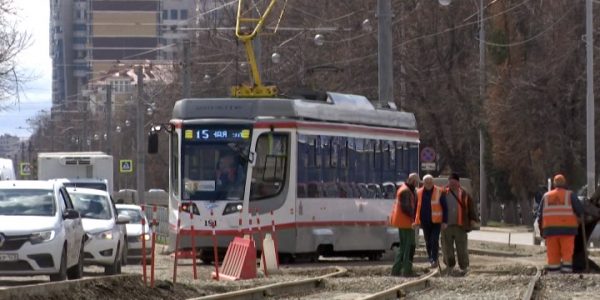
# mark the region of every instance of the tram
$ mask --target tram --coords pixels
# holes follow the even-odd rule
[[[251,232],[257,237],[259,228],[263,233],[271,230],[271,221],[275,223],[280,258],[331,256],[357,256],[378,259],[384,251],[398,243],[397,229],[388,227],[388,220],[398,185],[404,181],[409,173],[418,171],[419,136],[414,115],[407,112],[375,108],[367,98],[362,96],[329,92],[319,99],[293,98],[223,98],[182,99],[175,103],[172,119],[166,127],[170,137],[169,164],[169,248],[174,250],[178,220],[181,227],[179,249],[191,249],[190,225],[194,226],[195,246],[204,262],[209,263],[214,260],[211,234],[216,233],[219,253],[223,254],[233,237]],[[261,219],[260,228],[256,224],[257,217]],[[158,141],[150,135],[151,144]]]

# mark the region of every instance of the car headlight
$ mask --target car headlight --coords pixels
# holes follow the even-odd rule
[[[30,240],[32,244],[38,244],[44,242],[50,241],[54,238],[55,234],[55,230],[50,230],[46,231],[43,231],[31,233]]]
[[[145,233],[144,236],[145,241],[149,241],[150,239],[150,234],[149,233]]]
[[[223,213],[223,215],[233,214],[234,213],[241,212],[243,207],[241,203],[228,203],[225,207]]]
[[[106,230],[108,231],[104,231],[96,233],[95,232],[95,237],[99,239],[110,240],[114,239],[113,238],[113,234],[112,230]]]

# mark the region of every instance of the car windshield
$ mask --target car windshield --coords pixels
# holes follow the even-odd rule
[[[0,192],[0,215],[31,216],[51,216],[55,214],[55,203],[52,190],[32,189],[2,189]]]
[[[74,192],[70,192],[70,193],[75,209],[80,212],[82,218],[97,219],[109,219],[113,216],[111,216],[109,200],[106,196],[100,195],[94,195]]]
[[[65,182],[63,183],[65,187],[72,187],[87,188],[105,191],[107,190],[107,187],[105,183],[97,182]]]
[[[134,209],[117,208],[119,215],[125,215],[131,218],[129,224],[141,224],[142,217],[141,212],[141,211]]]
[[[248,154],[250,143],[250,129],[237,126],[227,126],[220,128],[199,128],[186,129],[183,147],[183,162],[182,167],[183,187],[182,200],[243,200],[246,179],[247,161],[243,156]]]

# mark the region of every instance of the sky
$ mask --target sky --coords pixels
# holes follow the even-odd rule
[[[34,80],[25,83],[23,92],[20,97],[20,102],[15,98],[0,102],[0,106],[4,108],[0,113],[0,135],[7,133],[25,138],[31,135],[33,129],[28,127],[26,120],[35,116],[43,109],[49,112],[51,105],[51,83],[52,77],[51,60],[49,54],[49,0],[19,0],[13,2],[17,11],[18,28],[27,32],[31,35],[31,45],[17,57],[17,67],[27,74],[33,76]]]

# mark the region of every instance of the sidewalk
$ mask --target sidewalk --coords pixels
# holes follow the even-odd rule
[[[508,232],[514,233],[533,232],[533,228],[532,227],[522,226],[517,226],[497,227],[483,226],[478,230],[482,231],[499,232],[510,233]]]

